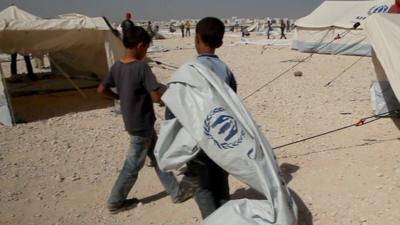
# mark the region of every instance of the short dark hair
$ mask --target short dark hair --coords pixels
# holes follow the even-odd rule
[[[127,48],[133,48],[137,47],[139,43],[142,43],[146,45],[150,44],[152,40],[151,36],[148,33],[144,28],[138,26],[134,26],[130,28],[123,33],[123,43],[126,49]]]
[[[225,26],[223,22],[217,18],[213,17],[207,17],[202,19],[197,23],[196,28],[196,33],[206,45],[212,48],[217,48],[221,46],[223,42],[223,39],[225,31]]]

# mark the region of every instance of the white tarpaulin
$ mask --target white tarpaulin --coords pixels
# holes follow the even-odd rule
[[[205,220],[202,224],[213,225],[221,224],[238,225],[268,225],[272,224],[297,225],[297,207],[287,187],[271,147],[236,94],[219,78],[213,72],[201,65],[193,63],[183,66],[174,74],[162,99],[176,117],[176,119],[165,121],[162,125],[155,152],[159,164],[162,169],[174,169],[178,168],[197,154],[199,147],[217,164],[230,174],[264,195],[267,200],[250,200],[244,199],[235,201],[231,201],[223,206]]]
[[[325,1],[309,15],[296,21],[296,28],[292,44],[292,48],[303,52],[314,52],[324,54],[362,55],[371,55],[371,47],[368,41],[364,30],[363,21],[369,16],[376,13],[383,13],[388,11],[390,6],[394,4],[394,0],[359,0],[357,1],[338,0],[334,1]],[[361,24],[357,29],[353,29],[353,25],[358,22]],[[336,37],[338,39],[333,41]]]
[[[365,21],[365,29],[375,53],[373,56],[373,60],[376,72],[379,80],[388,80],[398,100],[400,101],[400,14],[381,14],[372,16]]]
[[[373,81],[370,91],[371,97],[372,108],[374,109],[375,115],[379,115],[387,113],[396,110],[400,110],[400,104],[395,95],[388,81]]]

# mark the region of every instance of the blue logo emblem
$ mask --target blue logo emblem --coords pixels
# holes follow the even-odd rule
[[[239,131],[238,125],[236,121],[232,116],[226,115],[225,108],[219,107],[212,110],[207,116],[204,122],[204,133],[208,138],[213,140],[214,144],[215,144],[221,149],[230,149],[236,147],[242,143],[245,133],[243,130]]]
[[[368,15],[371,15],[375,13],[385,13],[389,10],[389,6],[385,5],[378,5],[373,7],[368,11]]]

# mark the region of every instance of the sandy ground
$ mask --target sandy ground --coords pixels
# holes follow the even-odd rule
[[[49,119],[19,125],[13,128],[0,127],[0,224],[83,224],[192,225],[201,223],[200,215],[195,203],[192,199],[182,204],[173,204],[165,194],[152,168],[147,167],[143,169],[131,195],[140,198],[143,204],[134,209],[115,215],[110,215],[105,207],[105,202],[123,161],[128,142],[128,135],[124,132],[120,116],[115,116],[110,107],[85,112],[71,113]],[[276,150],[279,162],[290,181],[289,186],[301,199],[300,224],[328,225],[333,224],[398,225],[400,218],[400,142],[399,121],[386,118],[360,127],[352,128],[323,137]],[[369,98],[369,88],[374,76],[371,59],[364,58],[329,87],[323,86],[359,58],[346,56],[316,55],[295,69],[303,72],[303,76],[295,77],[291,71],[246,100],[245,104],[273,146],[277,146],[306,137],[353,123],[359,119],[372,113]],[[262,46],[241,45],[233,47],[224,47],[218,51],[219,56],[229,65],[235,74],[239,85],[239,96],[244,97],[308,54],[293,51],[286,47],[270,47],[262,54]],[[150,54],[153,58],[170,64],[179,65],[194,58],[195,54],[191,38],[155,41],[155,45],[171,48],[188,48],[183,50]],[[231,177],[231,191],[233,198],[259,197],[245,185]],[[167,82],[172,72],[155,66],[154,71],[160,81]],[[236,42],[240,38],[230,37],[225,40],[226,45]],[[157,113],[162,116],[162,109],[157,108]],[[26,110],[36,105],[32,103]],[[31,110],[33,115],[39,111]]]

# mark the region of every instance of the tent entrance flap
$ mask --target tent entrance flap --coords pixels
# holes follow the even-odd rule
[[[0,123],[10,127],[14,125],[15,123],[13,112],[10,99],[8,95],[6,84],[3,73],[1,65],[0,66]]]

